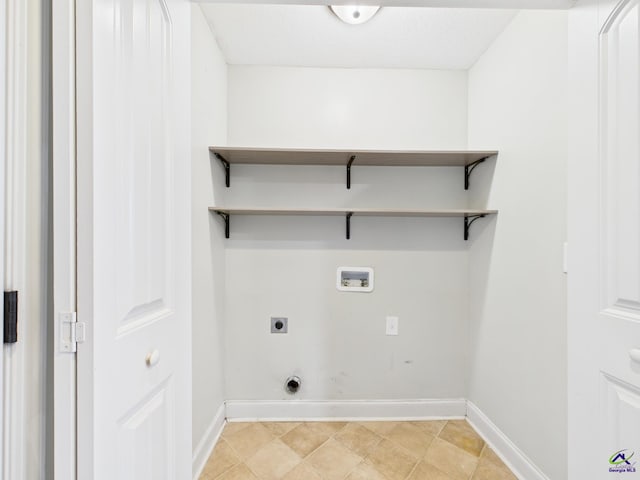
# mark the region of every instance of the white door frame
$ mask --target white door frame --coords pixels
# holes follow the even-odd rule
[[[54,478],[75,480],[77,475],[76,448],[76,354],[60,352],[60,313],[76,311],[76,179],[75,48],[75,0],[52,0],[52,56],[53,178],[53,244],[54,270],[53,274],[54,296],[54,379],[53,405],[54,425]]]
[[[592,467],[593,459],[597,459],[600,452],[597,443],[593,441],[595,435],[592,423],[598,413],[598,388],[596,376],[597,364],[593,350],[597,330],[591,315],[597,308],[597,299],[584,295],[584,289],[592,282],[597,282],[597,272],[593,271],[593,262],[587,259],[597,258],[598,253],[587,239],[597,237],[597,199],[590,195],[598,186],[598,113],[598,40],[597,36],[598,0],[581,0],[569,14],[569,106],[568,211],[568,235],[570,250],[568,261],[568,370],[568,479],[575,480],[588,477]],[[587,217],[592,218],[587,228],[584,221],[578,223],[574,220]],[[591,202],[585,203],[591,196]]]
[[[5,35],[0,35],[0,72],[4,72],[0,75],[0,112],[4,112],[0,117],[0,184],[4,189],[5,195],[7,190],[5,182],[6,154],[6,138],[7,112],[6,107],[8,67],[7,69],[6,52],[7,48]],[[0,270],[2,285],[2,291],[6,290],[5,283],[5,266],[4,262],[5,252],[5,237],[6,233],[5,214],[5,196],[3,193],[0,197]],[[0,0],[0,31],[5,33],[7,28],[6,13],[6,0]],[[4,428],[3,415],[0,415],[0,453],[0,465],[4,465]],[[4,363],[3,359],[4,355],[0,355],[0,385],[3,385],[3,373]],[[0,396],[0,412],[4,412],[4,394]],[[1,317],[2,321],[1,325],[4,324],[4,308]]]
[[[26,185],[27,131],[27,43],[28,23],[26,2],[18,0],[3,0],[3,30],[7,37],[2,39],[4,73],[2,94],[6,96],[3,123],[3,173],[4,177],[3,256],[4,290],[16,290],[24,294],[25,280]],[[24,477],[23,445],[24,437],[24,349],[20,343],[3,345],[2,364],[2,453],[2,480],[19,479]],[[24,296],[19,294],[18,315],[24,314]],[[22,324],[18,322],[18,340],[24,338]]]

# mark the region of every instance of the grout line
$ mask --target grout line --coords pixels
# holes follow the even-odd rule
[[[218,442],[223,441],[227,446],[236,456],[236,457],[241,460],[237,463],[232,465],[228,468],[215,477],[214,480],[218,479],[219,478],[223,475],[225,474],[233,468],[242,463],[244,463],[241,456],[238,453],[221,435],[220,441]],[[214,446],[214,450],[209,458],[211,458],[212,457],[215,450]],[[217,446],[219,444],[216,444],[216,448]],[[208,461],[210,459],[207,459],[207,463]],[[224,427],[223,430],[224,432]]]
[[[411,476],[416,470],[421,461],[421,459],[419,459],[415,464],[411,470],[405,478],[405,480],[409,479]]]
[[[246,462],[241,463],[259,480],[261,479],[261,476],[259,475],[254,471],[251,468]]]
[[[487,443],[486,443],[483,438],[484,444],[484,445],[478,457],[478,461],[474,470],[468,480],[472,480],[480,466],[481,460],[483,456],[485,449],[489,448]]]
[[[349,477],[358,467],[364,463],[365,463],[365,459],[364,458],[350,470],[347,473],[344,477],[345,479]]]

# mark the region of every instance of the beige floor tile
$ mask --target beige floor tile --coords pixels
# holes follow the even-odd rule
[[[423,457],[434,438],[435,437],[427,433],[422,429],[408,422],[401,422],[394,429],[387,434],[387,438],[393,442],[398,444],[405,448],[419,458]]]
[[[281,437],[282,441],[304,459],[307,456],[323,444],[330,437],[325,433],[312,428],[305,423],[300,425]]]
[[[517,480],[495,453],[486,444],[478,457],[468,451],[478,452],[478,437],[470,425],[462,421],[431,421],[391,422],[304,422],[231,423],[226,425],[223,434],[203,469],[200,480],[416,480]],[[422,455],[427,444],[426,454]]]
[[[267,480],[274,480],[279,479],[289,472],[301,462],[302,458],[280,440],[276,439],[264,446],[246,461],[247,466],[262,479]]]
[[[476,468],[478,461],[476,457],[448,442],[439,438],[435,438],[427,452],[424,460],[428,463],[434,466],[449,476],[453,480],[468,480]]]
[[[334,439],[330,439],[307,458],[309,462],[320,474],[324,480],[341,480],[357,465],[362,461],[362,457],[357,455],[340,443]]]
[[[517,480],[517,478],[509,471],[507,467],[501,467],[487,460],[481,460],[480,464],[476,470],[472,478],[474,480]]]
[[[400,422],[390,421],[381,421],[377,422],[358,422],[359,424],[380,435],[384,436],[396,427]]]
[[[283,477],[283,480],[322,480],[322,478],[314,468],[309,464],[306,461],[301,463]]]
[[[243,460],[251,456],[255,453],[263,446],[271,441],[275,438],[268,429],[258,423],[253,423],[246,427],[225,437],[225,439],[228,443]]]
[[[214,449],[203,469],[203,474],[213,478],[215,478],[241,462],[241,460],[224,439],[220,439]]]
[[[479,457],[485,444],[484,440],[478,435],[468,422],[464,420],[460,420],[456,421],[448,421],[438,437],[451,443],[473,455]]]
[[[450,480],[449,476],[435,467],[423,461],[421,461],[416,467],[412,473],[407,480]]]
[[[258,480],[257,476],[253,474],[245,464],[239,464],[219,477],[214,480]]]
[[[296,427],[301,424],[298,422],[263,422],[262,425],[270,431],[274,436],[279,437],[287,433]]]
[[[379,435],[364,427],[355,423],[351,423],[347,425],[338,433],[333,437],[338,441],[355,453],[362,457],[366,457],[370,452],[382,439]]]
[[[224,428],[222,433],[222,437],[226,437],[233,434],[238,432],[243,429],[254,424],[251,422],[227,422]]]
[[[481,461],[487,461],[493,463],[498,466],[502,468],[508,468],[493,450],[487,445],[486,445],[482,452],[481,457]]]
[[[362,462],[347,476],[345,480],[386,480],[386,478],[376,469],[371,465],[365,462]]]
[[[409,423],[419,427],[427,433],[431,435],[436,436],[440,433],[444,426],[446,425],[447,421],[443,420],[434,420],[430,421],[414,421]]]
[[[317,433],[324,434],[330,437],[334,435],[347,425],[347,422],[305,422],[305,426],[306,425],[313,431]]]
[[[390,441],[384,438],[374,449],[367,458],[367,462],[388,479],[391,480],[404,480],[410,473],[416,464],[418,459],[414,455]]]

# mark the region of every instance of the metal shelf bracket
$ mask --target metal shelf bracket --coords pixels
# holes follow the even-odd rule
[[[213,153],[216,157],[222,164],[225,170],[225,179],[226,187],[229,188],[230,186],[230,165],[228,161],[220,154],[218,153]]]
[[[215,213],[222,217],[225,223],[225,238],[229,239],[230,237],[230,214],[220,211],[215,211]]]
[[[351,167],[356,157],[355,155],[352,155],[349,160],[346,167],[347,178],[346,185],[347,189],[351,189]]]
[[[346,221],[346,238],[347,240],[350,239],[351,221],[351,217],[353,216],[353,212],[347,212],[345,217]]]
[[[467,190],[469,189],[469,179],[472,172],[478,165],[486,161],[489,157],[484,157],[465,166],[465,172],[464,189]]]
[[[487,215],[483,214],[480,214],[482,215],[465,216],[464,219],[464,240],[467,241],[469,237],[469,233],[470,227],[474,222],[480,218],[483,218]]]

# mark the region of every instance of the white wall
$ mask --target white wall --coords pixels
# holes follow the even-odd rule
[[[293,68],[277,67],[244,67],[234,66],[229,68],[229,145],[273,147],[318,147],[405,148],[466,148],[466,72],[458,71]]]
[[[224,246],[218,231],[208,212],[208,206],[214,203],[215,187],[212,178],[212,164],[208,152],[208,145],[226,142],[227,101],[227,66],[198,5],[192,5],[192,142],[193,146],[192,165],[192,220],[193,236],[192,240],[193,328],[193,445],[196,450],[205,437],[217,411],[224,401],[223,349]]]
[[[469,148],[499,147],[500,155],[496,163],[476,169],[474,203],[500,209],[496,224],[485,225],[485,234],[473,236],[470,252],[470,300],[471,346],[469,398],[552,480],[567,479],[566,464],[567,438],[565,277],[562,271],[562,245],[566,237],[567,95],[567,12],[538,12],[520,13],[469,72]]]
[[[228,399],[289,399],[282,386],[290,373],[302,376],[301,399],[385,399],[465,397],[466,376],[468,265],[461,219],[410,219],[352,218],[352,240],[345,240],[345,220],[339,217],[231,217],[231,237],[226,243],[226,346],[226,383]],[[300,147],[421,148],[466,148],[466,72],[246,67],[229,67],[229,144],[234,145]],[[354,167],[352,190],[345,189],[345,170],[341,167],[282,167],[232,166],[231,189],[225,189],[222,201],[234,205],[287,206],[434,206],[466,207],[461,169]],[[336,267],[343,265],[375,267],[376,283],[373,294],[342,293],[335,289]],[[289,317],[289,335],[273,335],[268,332],[271,315]],[[400,316],[400,336],[384,336],[386,315]],[[216,187],[223,184],[222,169],[217,170]],[[218,237],[223,236],[222,223],[218,219]]]

